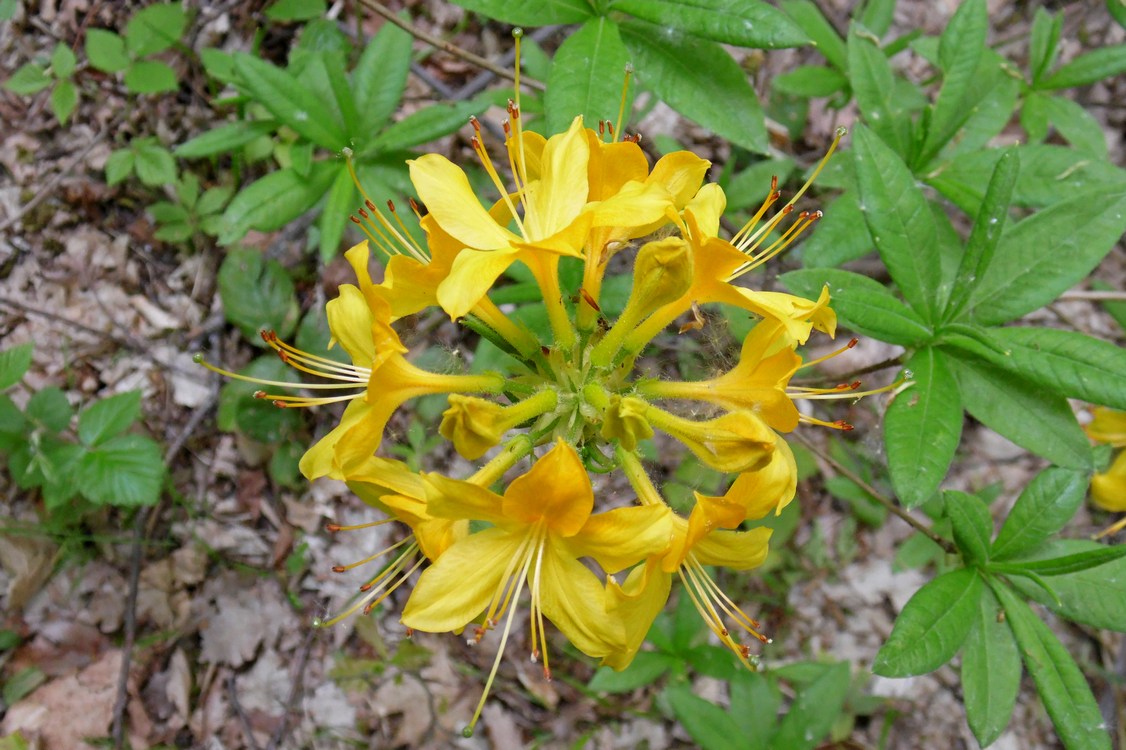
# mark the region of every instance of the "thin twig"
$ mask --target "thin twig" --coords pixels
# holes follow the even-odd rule
[[[1065,292],[1059,296],[1058,301],[1075,301],[1079,300],[1088,301],[1126,301],[1126,291],[1090,291],[1076,290]]]
[[[117,695],[113,712],[112,734],[115,750],[121,750],[124,744],[125,725],[124,716],[128,701],[128,681],[136,635],[136,604],[138,596],[142,546],[145,524],[149,509],[146,507],[141,509],[135,518],[131,554],[129,586],[124,616],[125,637],[122,649],[122,659],[117,688]]]
[[[847,372],[833,377],[843,382],[852,380],[858,377],[889,368],[898,366],[902,364],[902,359],[899,355],[891,358]],[[791,381],[795,385],[807,385],[822,382],[826,379],[824,377],[814,378],[796,378]]]
[[[53,193],[59,182],[81,163],[89,152],[106,137],[110,127],[107,125],[102,127],[86,146],[36,193],[29,201],[22,206],[11,216],[0,222],[0,232],[7,230],[38,205],[49,195]]]
[[[948,554],[954,554],[958,551],[951,542],[935,533],[932,529],[916,519],[906,511],[898,506],[893,500],[885,496],[867,482],[813,443],[807,438],[799,433],[793,433],[794,437],[812,452],[827,463],[838,473],[856,484],[890,512],[927,537],[937,544]]]
[[[290,717],[301,694],[303,685],[303,680],[309,656],[317,630],[309,626],[292,682],[281,724],[273,734],[265,750],[275,750],[281,746],[289,729]]]
[[[255,738],[249,721],[238,699],[236,681],[234,674],[229,674],[227,681],[227,686],[229,698],[232,708],[240,724],[248,746],[253,750],[261,750]]]
[[[435,35],[418,28],[404,21],[383,5],[375,0],[360,0],[361,4],[403,29],[416,38],[457,57],[493,73],[508,80],[515,80],[515,73]],[[542,91],[546,88],[543,82],[521,75],[521,81],[529,88]]]

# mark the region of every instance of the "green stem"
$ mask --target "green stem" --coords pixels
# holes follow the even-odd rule
[[[645,470],[640,458],[636,452],[627,450],[619,445],[615,451],[623,471],[637,495],[640,502],[644,505],[667,505]]]
[[[537,254],[528,253],[528,263],[540,287],[547,313],[557,345],[566,350],[574,346],[576,339],[576,333],[567,312],[562,296],[558,273],[558,256],[545,257],[543,253]]]
[[[504,450],[489,461],[467,480],[472,483],[484,487],[489,487],[495,483],[518,461],[531,452],[533,444],[527,435],[519,435],[508,443]]]

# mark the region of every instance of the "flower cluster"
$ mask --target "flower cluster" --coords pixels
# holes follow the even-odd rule
[[[494,165],[475,119],[472,145],[499,198],[482,205],[463,170],[442,155],[428,154],[407,162],[419,202],[410,201],[426,239],[418,243],[391,204],[383,211],[369,198],[352,220],[369,238],[345,254],[358,278],[326,306],[332,336],[351,358],[350,366],[296,349],[267,332],[263,338],[291,366],[326,381],[305,386],[319,396],[258,395],[286,408],[348,401],[339,423],[307,451],[300,465],[305,476],[340,478],[365,501],[410,528],[411,535],[388,551],[394,559],[364,586],[355,604],[330,622],[376,605],[421,570],[401,617],[405,626],[416,631],[484,633],[500,627],[502,652],[520,601],[528,599],[531,649],[549,677],[547,621],[581,651],[620,670],[630,663],[677,578],[713,633],[747,664],[751,656],[745,637],[766,641],[757,624],[715,584],[706,565],[746,570],[763,562],[771,530],[741,525],[780,512],[796,495],[796,463],[783,435],[804,421],[847,430],[845,422],[822,422],[796,409],[795,400],[861,396],[857,382],[823,390],[790,385],[794,374],[808,365],[796,351],[816,330],[834,336],[836,322],[826,289],[817,301],[744,287],[734,281],[780,253],[821,215],[793,210],[804,188],[781,206],[776,183],[759,211],[729,239],[720,231],[726,196],[718,185],[703,183],[710,163],[686,151],[668,154],[651,166],[635,139],[622,139],[604,122],[596,132],[577,118],[566,131],[546,138],[522,128],[519,103],[509,103],[502,170]],[[758,318],[733,369],[706,380],[680,381],[637,375],[634,364],[651,339],[687,315],[681,334],[704,324],[699,305],[718,302],[739,307]],[[396,330],[397,320],[435,306],[503,349],[513,360],[509,373],[435,373],[414,365]],[[450,394],[438,431],[467,460],[487,459],[475,474],[462,478],[412,471],[404,463],[377,456],[389,417],[407,401],[426,394]],[[672,511],[646,471],[639,450],[657,431],[681,443],[707,466],[736,476],[723,496],[697,495],[687,518]],[[490,301],[489,292],[511,265],[529,268],[541,293],[551,336],[538,335]],[[600,306],[607,267],[632,267],[632,289],[621,313],[609,321]],[[589,476],[621,471],[636,497],[598,497]],[[576,258],[583,268],[580,288],[562,288],[559,264]],[[367,268],[372,247],[387,257],[381,283],[374,283]]]

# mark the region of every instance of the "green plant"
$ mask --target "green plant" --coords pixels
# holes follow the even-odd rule
[[[149,206],[148,210],[159,226],[154,236],[161,241],[177,243],[193,240],[201,234],[214,237],[219,234],[222,211],[231,198],[234,189],[225,185],[209,188],[201,194],[199,180],[194,174],[186,173],[176,183],[176,202],[160,201]]]
[[[6,455],[8,468],[17,486],[23,489],[39,489],[47,514],[77,519],[84,511],[103,506],[135,507],[155,504],[160,496],[165,478],[165,469],[159,445],[149,437],[128,431],[141,415],[141,395],[139,391],[126,392],[92,402],[80,411],[74,428],[74,411],[63,391],[53,386],[33,392],[22,411],[6,393],[0,393],[0,453]],[[0,391],[9,389],[21,380],[30,365],[32,350],[30,343],[0,351]]]
[[[50,103],[52,111],[59,123],[65,125],[76,107],[78,99],[78,90],[73,80],[73,76],[77,66],[77,60],[72,50],[66,45],[60,42],[55,47],[48,61],[30,61],[19,68],[4,82],[3,88],[21,95],[30,95],[51,87]]]
[[[120,35],[110,30],[93,28],[87,31],[85,44],[86,54],[91,66],[106,73],[122,73],[125,86],[130,93],[149,94],[175,91],[179,84],[175,70],[165,62],[151,58],[177,45],[187,26],[188,17],[183,7],[178,3],[152,4],[136,12],[127,22],[124,33]]]

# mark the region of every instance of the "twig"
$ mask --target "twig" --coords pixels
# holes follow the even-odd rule
[[[843,465],[804,436],[798,433],[794,433],[794,437],[812,452],[828,464],[841,475],[858,485],[875,500],[893,514],[940,546],[948,554],[954,554],[958,551],[950,541],[940,536],[900,507],[891,499],[885,496],[856,474]]]
[[[315,628],[309,626],[292,682],[281,724],[273,734],[265,750],[275,750],[280,747],[289,729],[290,717],[302,690],[304,675],[316,632]]]
[[[240,704],[237,693],[235,674],[228,675],[227,684],[229,699],[233,710],[240,724],[248,746],[253,750],[261,750],[255,738],[248,719]]]
[[[514,72],[496,64],[435,35],[418,28],[404,21],[387,8],[375,0],[360,0],[361,4],[403,29],[416,38],[457,57],[493,73],[508,80],[515,80]],[[546,88],[543,82],[521,75],[521,82],[532,89],[542,91]]]
[[[858,377],[892,367],[898,366],[902,364],[902,357],[896,356],[834,377],[842,381],[850,381]],[[797,378],[792,381],[794,385],[805,385],[824,381],[824,378]]]
[[[53,193],[59,182],[71,172],[86,156],[92,149],[104,139],[109,131],[109,126],[105,124],[84,148],[53,177],[25,204],[21,207],[11,216],[0,222],[0,232],[7,230],[38,205],[49,195]]]
[[[113,714],[112,734],[115,750],[122,750],[125,730],[124,716],[128,701],[128,681],[136,635],[136,605],[139,587],[139,577],[141,562],[141,552],[145,523],[149,510],[146,506],[139,511],[134,521],[134,533],[131,554],[129,586],[124,616],[125,638],[122,648],[122,659],[117,688],[117,694]]]
[[[1075,301],[1079,300],[1094,301],[1126,301],[1126,291],[1087,291],[1077,290],[1065,292],[1059,296],[1058,301]]]

